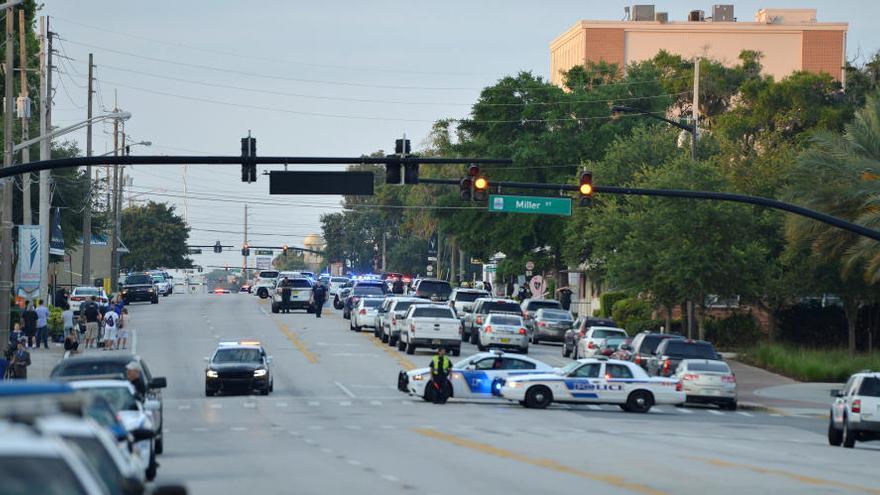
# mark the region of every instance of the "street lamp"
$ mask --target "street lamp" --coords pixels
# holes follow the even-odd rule
[[[140,145],[145,146],[151,146],[153,142],[149,141],[139,141],[141,142],[132,143],[128,145],[128,147]],[[126,145],[121,147],[114,150],[109,151],[99,156],[107,156],[119,151],[123,151],[126,149]]]
[[[681,123],[647,111],[624,105],[615,105],[611,107],[612,114],[623,114],[621,113],[637,114],[665,122],[691,134],[691,154],[693,159],[697,160],[697,139],[698,131],[696,123],[690,125]]]
[[[13,146],[13,152],[21,151],[20,150],[44,140],[50,140],[54,138],[83,128],[92,123],[104,120],[117,120],[125,121],[131,119],[131,113],[123,111],[118,111],[96,116],[73,125],[58,129],[34,138],[24,141]]]

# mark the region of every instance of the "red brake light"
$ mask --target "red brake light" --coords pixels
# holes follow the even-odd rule
[[[697,374],[688,373],[682,376],[682,380],[695,380],[700,378],[701,377]]]
[[[526,331],[524,328],[520,328],[519,330],[519,334],[522,335],[526,335],[527,332]]]
[[[593,342],[589,342],[587,346],[588,349],[595,349],[596,347],[596,346]]]
[[[635,364],[640,364],[642,359],[640,355],[636,355],[635,360],[634,359]]]
[[[861,411],[861,401],[860,399],[856,399],[852,402],[852,406],[851,411],[854,413],[860,413]]]
[[[727,383],[736,383],[736,379],[734,375],[728,375],[726,376],[722,376],[722,382]]]
[[[366,314],[366,310],[362,308],[359,312],[360,315],[364,315]]]
[[[681,382],[676,382],[676,390],[677,392],[681,392],[683,390],[683,386]]]
[[[547,326],[546,325],[546,323],[544,322],[538,322],[538,326],[543,327]]]
[[[492,327],[489,325],[487,325],[484,329],[485,332],[487,333],[491,333],[492,331]]]
[[[664,362],[663,369],[663,374],[668,376],[669,371],[670,367],[670,362],[667,358]]]

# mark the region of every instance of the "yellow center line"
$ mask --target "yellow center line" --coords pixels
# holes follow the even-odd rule
[[[316,355],[307,349],[303,342],[283,323],[272,317],[273,320],[279,329],[293,344],[297,349],[301,351],[308,361],[313,364],[317,364],[318,360]]]
[[[398,352],[395,352],[395,348],[392,348],[371,334],[369,334],[368,338],[374,345],[393,358],[407,371],[413,370],[418,367],[411,361],[403,356]]]
[[[560,463],[551,459],[534,458],[512,451],[477,442],[453,435],[448,434],[429,428],[415,428],[415,432],[433,439],[444,441],[460,447],[466,448],[486,454],[523,463],[557,472],[571,475],[582,478],[605,483],[616,487],[650,495],[667,495],[666,493],[641,484],[630,481],[623,477],[612,475],[595,473],[574,468]]]
[[[787,478],[809,485],[816,486],[823,486],[867,493],[876,495],[880,495],[880,489],[862,486],[838,481],[823,479],[775,468],[769,468],[735,463],[718,459],[705,458],[693,456],[687,458],[699,461],[718,467],[737,469],[743,469],[763,474]]]

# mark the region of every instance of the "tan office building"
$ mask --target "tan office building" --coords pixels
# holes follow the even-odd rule
[[[550,46],[551,83],[562,85],[562,73],[577,65],[603,60],[625,68],[627,64],[653,58],[661,49],[688,59],[700,56],[717,60],[729,66],[738,65],[741,50],[753,50],[762,53],[763,71],[778,80],[796,71],[825,72],[845,83],[844,68],[848,23],[817,23],[816,9],[762,9],[756,14],[754,22],[739,22],[733,15],[733,5],[716,5],[708,18],[702,11],[691,11],[687,20],[671,23],[665,13],[655,13],[653,5],[637,5],[631,10],[627,9],[627,21],[581,21],[555,39]]]

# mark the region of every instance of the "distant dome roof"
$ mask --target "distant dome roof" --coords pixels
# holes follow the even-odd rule
[[[320,235],[316,234],[310,234],[305,237],[304,244],[307,245],[322,245],[324,241],[323,240]]]

